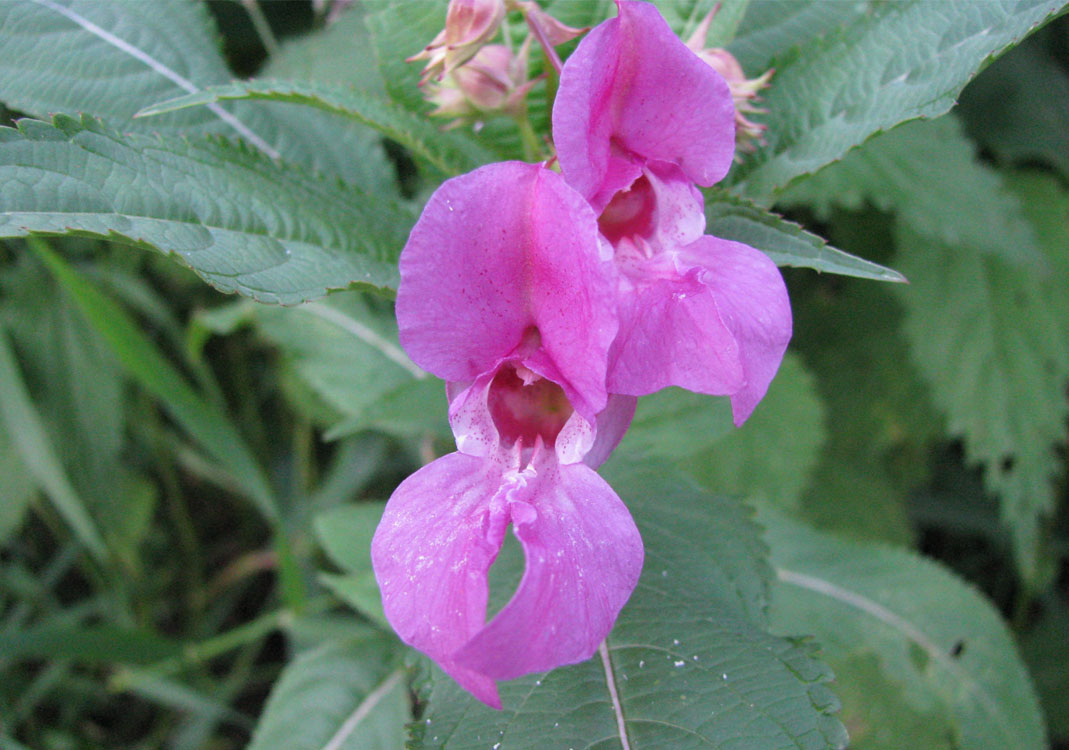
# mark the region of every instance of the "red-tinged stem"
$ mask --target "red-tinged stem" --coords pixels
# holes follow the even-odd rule
[[[542,47],[548,61],[555,71],[559,78],[562,68],[562,61],[540,25],[536,19],[529,13],[524,15],[526,22],[537,40]]]

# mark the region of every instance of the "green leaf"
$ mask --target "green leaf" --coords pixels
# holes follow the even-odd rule
[[[385,95],[385,84],[371,53],[371,37],[366,25],[366,11],[362,4],[356,4],[324,27],[300,37],[285,39],[280,53],[270,58],[263,71],[263,77],[295,79],[312,82],[336,84],[356,88],[375,95]]]
[[[446,175],[460,174],[494,159],[493,155],[463,137],[450,132],[443,132],[428,118],[410,112],[376,95],[334,85],[295,81],[255,80],[211,87],[201,91],[154,104],[139,111],[136,117],[146,117],[200,105],[210,105],[219,101],[248,99],[298,104],[346,116],[376,130],[399,143]]]
[[[808,276],[792,286],[795,339],[791,340],[812,370],[825,408],[828,440],[802,500],[801,515],[818,527],[854,536],[910,544],[913,534],[907,512],[912,491],[928,481],[933,447],[945,434],[940,416],[931,404],[927,388],[912,360],[909,346],[902,331],[903,310],[891,287],[874,288],[865,282]],[[831,225],[835,242],[849,249],[865,248],[881,257],[892,252],[891,218],[873,209],[858,213],[837,212]]]
[[[370,547],[372,538],[386,503],[373,501],[341,506],[320,514],[315,519],[314,524],[317,538],[332,562],[345,571],[345,575],[322,574],[321,580],[337,595],[360,612],[384,627],[389,628],[382,607],[381,596],[371,564]]]
[[[1028,171],[1007,174],[1006,179],[1007,187],[1018,197],[1035,234],[1038,245],[1051,267],[1050,274],[1044,276],[1045,287],[1048,291],[1047,302],[1058,318],[1064,336],[1069,336],[1069,296],[1063,294],[1060,285],[1069,278],[1069,191],[1056,176],[1044,172]]]
[[[353,127],[333,116],[319,112],[299,111],[285,105],[216,104],[143,122],[131,119],[139,109],[160,101],[228,82],[233,78],[218,48],[218,33],[205,4],[188,0],[154,3],[131,0],[80,2],[72,0],[0,0],[0,46],[5,52],[0,67],[0,99],[16,110],[44,119],[56,113],[88,113],[103,118],[124,132],[204,135],[209,133],[238,137],[271,157],[281,156],[378,190],[388,185],[376,171],[385,166],[380,146],[371,131]]]
[[[913,0],[909,2],[881,3],[829,40],[814,40],[803,46],[792,60],[779,66],[772,86],[765,93],[768,145],[742,164],[735,176],[738,191],[754,196],[769,195],[800,175],[810,173],[839,158],[872,135],[907,120],[942,115],[952,107],[959,92],[982,66],[1053,16],[1064,4],[1055,0],[991,0],[987,2]]]
[[[53,125],[22,119],[18,130],[0,129],[0,180],[5,186],[5,200],[0,212],[0,236],[22,236],[32,233],[63,234],[108,238],[177,255],[204,279],[223,291],[242,293],[264,302],[294,304],[352,284],[390,290],[397,285],[396,259],[414,217],[395,202],[310,175],[221,141],[164,140],[135,135],[124,136],[88,118],[78,121],[60,116]]]
[[[719,3],[715,0],[655,0],[654,3],[668,24],[684,42],[688,40],[698,25],[716,8],[715,14],[705,41],[705,48],[721,47],[731,40],[749,5],[749,0],[736,0],[726,3]],[[599,20],[614,17],[611,11]]]
[[[425,113],[432,107],[424,100],[418,85],[423,65],[420,61],[406,62],[406,58],[418,54],[444,28],[447,6],[445,2],[395,2],[391,0],[365,0],[361,4],[367,9],[366,24],[370,34],[375,61],[383,79],[389,96],[403,108],[415,113]]]
[[[248,750],[396,750],[403,745],[406,723],[411,717],[404,674],[391,641],[382,636],[363,640],[328,643],[295,659],[284,669],[269,698]]]
[[[336,507],[318,515],[314,522],[317,537],[328,556],[334,563],[347,572],[354,573],[366,573],[372,570],[370,552],[371,541],[384,509],[385,502],[369,501]]]
[[[902,266],[913,283],[900,294],[907,311],[905,329],[917,364],[931,387],[934,404],[946,413],[949,433],[964,438],[968,460],[983,465],[985,484],[1002,498],[1002,516],[1011,529],[1019,567],[1027,582],[1034,584],[1039,576],[1040,522],[1055,507],[1051,480],[1061,463],[1052,448],[1064,440],[1069,406],[1063,389],[1069,376],[1069,353],[1049,302],[1049,289],[1064,290],[1069,280],[1061,275],[1044,285],[1029,269],[1015,268],[968,248],[953,248],[903,228],[897,233]]]
[[[380,96],[384,95],[384,85],[370,53],[370,38],[364,23],[362,10],[358,5],[325,27],[301,37],[285,40],[280,52],[270,58],[258,76],[273,79],[282,78],[352,87]],[[285,104],[271,105],[248,103],[249,108],[321,124],[305,136],[316,141],[322,154],[319,159],[342,165],[356,174],[349,174],[339,171],[340,176],[370,191],[384,191],[397,194],[396,172],[387,157],[378,131],[357,125],[351,119],[327,112],[313,112],[305,108]],[[151,126],[156,118],[145,122]]]
[[[992,747],[1040,750],[1046,747],[1044,727],[1033,687],[1015,649],[1012,637],[993,608],[971,587],[933,563],[908,552],[879,545],[848,542],[812,530],[765,508],[758,518],[767,527],[777,579],[770,608],[774,629],[781,632],[809,631],[817,637],[831,666],[871,655],[879,665],[883,678],[868,686],[855,686],[851,694],[863,702],[845,707],[844,715],[874,726],[881,714],[866,710],[875,690],[882,690],[876,704],[885,706],[888,701],[905,700],[913,712],[948,718],[943,728],[959,750],[984,750]]]
[[[959,110],[970,135],[1003,162],[1043,161],[1059,169],[1064,179],[1069,177],[1069,74],[1053,52],[1065,31],[1063,19],[1009,52],[989,67],[962,92]]]
[[[893,212],[915,231],[953,245],[965,245],[1020,263],[1042,262],[1030,227],[1015,196],[1005,188],[1000,174],[976,160],[973,145],[965,138],[955,117],[948,116],[935,120],[908,123],[875,137],[839,161],[796,183],[776,199],[782,205],[808,204],[825,220],[834,206],[857,210],[868,201],[884,211]]]
[[[32,501],[36,495],[38,487],[36,480],[15,448],[12,440],[8,437],[6,429],[0,429],[0,546],[4,545],[19,528],[23,521]]]
[[[24,256],[10,282],[5,284],[5,301],[13,315],[11,332],[27,363],[28,379],[35,384],[35,401],[54,445],[74,488],[101,529],[108,549],[132,570],[137,570],[138,547],[149,526],[156,499],[155,486],[123,462],[127,423],[125,401],[126,381],[107,343],[91,327],[72,301],[61,292],[46,270],[30,256]]]
[[[418,437],[428,433],[449,439],[451,435],[446,418],[444,384],[416,367],[398,345],[396,323],[391,309],[354,291],[332,293],[326,300],[290,308],[270,307],[244,302],[222,307],[198,315],[198,324],[226,334],[239,325],[252,324],[261,336],[278,348],[297,377],[333,412],[326,421],[329,440],[367,429],[376,429],[401,437]]]
[[[763,628],[767,568],[755,528],[740,504],[705,494],[675,478],[667,465],[638,467],[631,461],[617,459],[608,474],[635,516],[647,547],[643,576],[607,641],[607,648],[587,662],[500,684],[504,710],[499,712],[479,704],[436,669],[426,718],[414,725],[415,748],[466,748],[499,746],[516,750],[552,747],[620,747],[623,731],[631,748],[724,748],[743,742],[748,747],[839,748],[845,746],[846,734],[833,715],[838,703],[824,684],[831,676],[804,643],[769,636]],[[523,555],[509,555],[507,546],[491,573],[505,565],[518,577]]]
[[[713,200],[706,201],[705,210],[708,233],[721,238],[745,243],[769,255],[777,265],[812,268],[819,271],[882,281],[905,282],[905,277],[893,270],[834,248],[824,240],[776,214],[760,208],[747,200],[718,190],[709,192]]]
[[[711,491],[747,497],[763,497],[784,508],[795,508],[819,457],[825,439],[824,410],[813,378],[796,355],[788,352],[766,395],[747,422],[737,429],[733,429],[708,449],[689,459],[680,462],[680,466]]]
[[[733,428],[730,404],[727,398],[719,398],[691,392],[675,387],[669,387],[639,399],[635,416],[616,452],[636,459],[659,458],[673,461],[686,459],[712,449],[721,438]]]
[[[340,421],[325,433],[325,439],[333,440],[366,430],[375,430],[403,438],[418,438],[430,436],[449,442],[453,436],[448,420],[448,406],[445,393],[445,384],[437,378],[428,378],[406,382],[389,391],[358,414]]]
[[[0,639],[0,659],[48,659],[69,658],[84,664],[112,665],[122,663],[149,664],[178,656],[181,652],[181,644],[146,630],[125,628],[112,625],[90,625],[58,622],[48,622],[15,632],[5,632]]]
[[[1051,597],[1041,617],[1021,638],[1022,654],[1034,678],[1045,712],[1054,739],[1063,741],[1069,737],[1069,641],[1065,637],[1069,629],[1069,606]]]
[[[230,77],[218,49],[208,10],[204,5],[190,2],[153,3],[151,7],[136,0],[78,3],[67,0],[3,0],[0,4],[0,43],[5,53],[0,69],[0,99],[18,111],[43,117],[58,112],[87,112],[116,121],[127,121],[141,106],[206,84],[226,82]],[[249,127],[240,118],[236,124],[225,123],[218,112],[204,110],[175,116],[155,122],[155,130],[165,132],[235,132],[235,127]]]
[[[93,555],[103,559],[106,553],[102,538],[86,508],[85,502],[75,491],[35,409],[8,343],[4,329],[0,327],[0,424],[6,431],[8,439],[12,442],[22,461],[55,505],[59,512],[70,525],[75,534]]]
[[[953,738],[946,729],[951,720],[946,711],[938,707],[917,706],[901,683],[881,670],[878,659],[871,653],[865,652],[857,655],[846,655],[835,660],[836,690],[843,703],[841,717],[849,732],[851,750],[900,750],[904,748],[923,748],[927,750],[959,750]]]
[[[275,520],[278,515],[275,498],[267,480],[248,447],[226,415],[202,398],[144,334],[122,308],[75,272],[42,242],[31,244],[64,289],[74,300],[88,321],[107,342],[124,369],[141,387],[158,398],[169,414],[217,461],[230,472],[246,494],[260,509],[268,519]]]
[[[752,0],[747,6],[746,12],[735,36],[727,46],[749,76],[755,77],[770,68],[775,67],[799,45],[836,33],[840,28],[863,17],[868,10],[868,4],[864,2],[800,2],[796,0]]]

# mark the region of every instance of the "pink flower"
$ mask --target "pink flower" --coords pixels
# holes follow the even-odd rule
[[[584,38],[564,66],[551,121],[562,173],[598,213],[602,236],[612,245],[618,272],[619,333],[610,353],[607,387],[610,392],[639,396],[673,385],[704,393],[731,396],[736,425],[743,423],[763,396],[782,359],[791,331],[791,316],[785,287],[776,265],[762,253],[743,244],[706,236],[703,197],[694,185],[709,186],[726,176],[734,156],[736,112],[729,86],[716,71],[678,40],[652,4],[618,0],[619,16],[597,26]]]
[[[513,162],[490,165],[444,183],[429,201],[402,254],[397,309],[402,344],[416,363],[449,382],[450,420],[459,451],[431,462],[404,481],[391,496],[371,548],[387,617],[402,639],[431,657],[462,686],[488,705],[501,708],[495,681],[588,659],[606,635],[637,582],[643,559],[641,538],[624,504],[591,467],[605,458],[621,437],[633,414],[635,399],[608,395],[605,388],[606,362],[617,328],[611,265],[600,258],[596,217],[586,202],[557,174],[540,166]],[[510,602],[487,624],[487,575],[510,523],[526,554],[525,575]]]

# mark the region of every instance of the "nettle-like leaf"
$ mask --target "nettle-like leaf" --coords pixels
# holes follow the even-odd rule
[[[286,666],[273,689],[249,745],[249,750],[321,750],[397,750],[402,744],[410,710],[405,671],[400,664],[399,651],[394,641],[383,635],[373,635],[363,638],[329,642],[300,655]]]
[[[770,610],[775,631],[813,633],[822,645],[823,653],[835,669],[841,664],[855,680],[873,678],[867,685],[853,685],[850,694],[857,702],[844,704],[843,715],[859,748],[887,746],[888,734],[902,731],[904,722],[940,722],[940,734],[959,750],[985,750],[991,747],[1039,750],[1046,747],[1045,731],[1035,692],[1010,634],[991,605],[970,586],[938,566],[909,552],[877,544],[863,544],[816,532],[767,508],[758,515],[766,527],[777,577]],[[912,716],[889,715],[887,706],[905,704]],[[902,747],[903,735],[891,734],[893,747]],[[923,729],[913,726],[909,734],[916,736]]]
[[[422,67],[420,62],[405,62],[407,58],[420,52],[444,27],[447,3],[416,2],[396,2],[392,0],[364,0],[362,4],[367,11],[366,19],[375,58],[390,98],[404,108],[417,113],[425,113],[432,108],[424,99],[418,86]]]
[[[0,129],[0,180],[5,186],[4,202],[0,209],[0,236],[23,236],[33,233],[111,238],[177,256],[212,285],[225,292],[237,292],[267,303],[295,304],[353,284],[389,291],[397,284],[396,260],[414,218],[409,210],[387,197],[366,193],[333,180],[313,176],[244,148],[219,140],[196,141],[121,134],[88,117],[77,120],[58,115],[53,124],[30,120],[20,120],[18,129]]]
[[[382,606],[381,596],[372,567],[370,547],[374,532],[381,518],[385,506],[384,502],[370,501],[336,507],[317,516],[314,523],[317,538],[332,562],[345,572],[341,574],[320,573],[320,580],[338,596],[355,609],[383,627],[389,629]]]
[[[855,537],[876,538],[908,545],[913,534],[907,513],[907,497],[913,488],[927,480],[931,444],[944,436],[941,421],[931,404],[924,382],[911,360],[909,345],[901,331],[903,311],[888,287],[875,289],[859,282],[833,286],[812,278],[816,293],[808,295],[809,304],[795,307],[795,341],[812,369],[827,415],[828,441],[801,504],[804,517],[824,529],[841,530]],[[837,215],[835,230],[845,243],[891,243],[891,239],[870,213]]]
[[[833,206],[859,210],[867,200],[883,210],[896,212],[899,221],[905,222],[916,231],[954,245],[966,245],[1017,262],[1035,263],[1039,260],[1031,226],[1024,217],[1020,201],[1004,187],[1000,174],[975,160],[974,147],[963,134],[957,118],[947,116],[935,120],[908,123],[875,137],[839,161],[793,184],[776,199],[780,205],[808,205],[820,216],[827,219]]]
[[[797,356],[788,352],[764,399],[741,429],[733,426],[729,399],[690,392],[677,388],[667,388],[640,399],[635,416],[616,452],[631,462],[654,458],[672,462],[710,491],[748,497],[761,496],[785,507],[795,507],[819,456],[825,438],[824,411],[812,377]]]
[[[499,713],[480,704],[435,669],[425,718],[414,725],[413,748],[498,748],[520,750],[553,747],[626,747],[635,750],[670,747],[676,750],[738,746],[769,748],[843,748],[846,742],[845,730],[832,714],[838,703],[825,684],[832,675],[813,655],[813,646],[794,639],[772,637],[763,630],[767,568],[757,530],[740,504],[700,492],[692,485],[673,479],[671,468],[616,459],[605,473],[632,510],[645,542],[646,558],[642,577],[601,652],[588,662],[500,684],[504,710]],[[503,601],[495,577],[518,578],[523,554],[507,545],[491,572],[491,604]]]
[[[728,430],[722,439],[678,465],[711,491],[746,497],[764,497],[780,507],[795,508],[819,458],[826,436],[824,406],[816,390],[814,378],[797,355],[788,352],[765,397],[742,428]]]
[[[656,458],[671,461],[685,460],[712,449],[733,427],[730,403],[728,399],[699,394],[676,387],[669,387],[639,399],[635,415],[616,452],[635,460]]]
[[[1069,278],[1069,192],[1053,174],[1035,171],[1025,171],[1007,175],[1006,186],[1020,199],[1026,215],[1032,226],[1039,247],[1050,265],[1050,274],[1043,276],[1049,291],[1047,302],[1058,317],[1063,336],[1069,337],[1069,298],[1058,285]]]
[[[750,77],[755,77],[783,62],[789,62],[791,52],[799,46],[835,33],[840,29],[864,16],[868,8],[865,2],[799,2],[795,0],[750,0],[736,34],[727,47]]]
[[[218,35],[205,4],[189,0],[145,3],[140,0],[0,0],[0,47],[5,51],[0,66],[0,100],[15,110],[43,119],[57,113],[87,113],[101,117],[124,132],[206,134],[210,133],[239,138],[272,157],[281,156],[374,189],[388,189],[379,172],[387,165],[376,133],[328,114],[281,105],[240,103],[219,104],[144,121],[130,119],[138,110],[154,103],[229,82],[233,78],[218,47]]]
[[[342,14],[331,24],[300,37],[287,39],[279,51],[271,56],[257,75],[263,78],[280,78],[344,86],[362,90],[378,96],[384,95],[384,85],[370,53],[370,41],[360,6]],[[396,171],[388,159],[377,131],[366,127],[354,127],[352,119],[321,111],[310,111],[306,108],[282,104],[249,103],[248,107],[286,117],[287,122],[304,118],[308,124],[307,139],[317,141],[323,153],[317,158],[331,161],[360,174],[348,177],[339,170],[340,176],[369,190],[397,193]],[[152,126],[152,118],[142,124]]]
[[[1064,178],[1069,178],[1069,74],[1051,51],[1055,48],[1039,35],[1011,51],[997,61],[963,91],[959,107],[971,136],[1004,163],[1038,160],[1058,168]],[[1053,25],[1047,32],[1054,38],[1057,30]]]
[[[989,2],[918,0],[880,4],[828,40],[819,39],[804,45],[793,59],[778,66],[774,85],[765,94],[768,145],[750,157],[735,173],[736,189],[746,195],[769,195],[795,179],[838,159],[872,135],[909,119],[940,116],[952,107],[958,93],[981,67],[1058,12],[1065,4],[1059,0],[993,0]]]
[[[708,233],[721,238],[742,242],[762,251],[780,266],[806,267],[819,271],[882,281],[901,282],[907,280],[896,271],[847,253],[828,244],[825,240],[776,214],[765,210],[745,199],[733,196],[722,190],[709,190],[705,207]]]
[[[1064,390],[1069,374],[1069,356],[1048,295],[1062,293],[1068,281],[1062,273],[1045,283],[1033,269],[1016,268],[969,248],[953,248],[903,227],[897,232],[901,264],[913,283],[901,295],[907,314],[905,327],[918,367],[931,386],[934,403],[947,414],[949,433],[964,438],[967,458],[984,466],[985,484],[1002,497],[1002,514],[1013,533],[1015,549],[1023,575],[1032,581],[1039,575],[1037,558],[1041,518],[1052,511],[1055,501],[1051,480],[1059,465],[1053,446],[1064,439],[1069,406]]]
[[[200,105],[209,105],[225,100],[250,99],[298,104],[346,116],[376,130],[410,149],[414,155],[421,158],[445,174],[457,174],[493,160],[493,154],[472,141],[452,132],[443,132],[428,118],[415,114],[373,94],[334,85],[295,81],[252,80],[211,87],[205,90],[153,104],[141,110],[137,116],[141,118]]]

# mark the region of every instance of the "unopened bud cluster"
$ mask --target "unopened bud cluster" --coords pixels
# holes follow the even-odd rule
[[[445,27],[423,51],[407,60],[426,60],[420,84],[426,98],[436,106],[431,115],[453,118],[448,127],[471,123],[477,126],[489,116],[499,114],[519,117],[524,109],[526,96],[537,80],[528,80],[528,66],[532,37],[527,37],[516,51],[504,44],[489,44],[497,35],[508,11],[519,11],[532,29],[537,29],[539,40],[552,45],[562,44],[586,31],[566,26],[544,12],[535,2],[526,0],[451,0],[448,7]]]
[[[706,48],[706,40],[709,28],[716,11],[715,7],[713,12],[706,17],[685,44],[714,69],[726,80],[730,89],[736,113],[736,160],[740,160],[739,152],[754,152],[758,145],[766,144],[763,135],[767,126],[750,120],[748,115],[768,113],[766,109],[757,107],[754,103],[760,100],[758,92],[768,86],[774,70],[770,69],[757,78],[747,79],[743,70],[737,59],[724,48]]]

